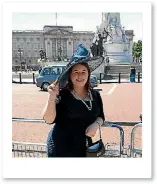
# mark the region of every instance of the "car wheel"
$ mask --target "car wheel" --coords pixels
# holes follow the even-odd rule
[[[42,84],[42,88],[45,92],[46,91],[48,90],[48,86],[51,85],[47,82],[45,82]]]

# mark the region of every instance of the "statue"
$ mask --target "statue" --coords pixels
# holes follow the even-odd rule
[[[90,47],[92,55],[93,56],[98,56],[98,42],[99,38],[98,34],[99,30],[98,32],[98,26],[97,29],[94,35],[94,36],[91,47]]]
[[[105,38],[103,34],[100,34],[102,33],[98,30],[98,26],[97,29],[97,30],[94,36],[93,41],[93,42],[90,48],[93,56],[102,56],[103,54],[104,49],[103,48],[103,42],[104,38]]]
[[[120,13],[103,13],[103,17],[102,22],[98,30],[98,38],[99,36],[97,47],[98,45],[98,55],[102,55],[103,52],[103,56],[106,57],[106,63],[111,63],[126,62],[131,61],[131,56],[129,52],[128,45],[129,42],[127,40],[124,28],[122,28],[120,18]],[[102,44],[102,48],[101,46]]]
[[[97,29],[94,36],[93,41],[93,42],[90,48],[91,50],[92,56],[97,56],[110,57],[105,61],[108,63],[109,60],[108,59],[110,58],[110,63],[116,60],[122,60],[126,61],[129,60],[130,54],[129,56],[128,43],[126,37],[124,27],[123,30],[120,21],[120,13],[104,13],[104,18],[99,28],[97,25]]]
[[[46,52],[41,49],[42,50],[39,50],[40,59],[46,59]]]
[[[103,54],[103,40],[104,38],[99,32],[98,37],[99,37],[98,44],[98,56],[102,56]]]
[[[109,41],[110,40],[111,41],[113,39],[110,27],[111,26],[107,26],[107,29],[104,25],[104,28],[102,23],[101,27],[102,26],[100,30],[101,30],[100,33],[102,36],[104,40],[104,43]]]
[[[113,25],[111,26],[118,27],[116,26],[120,25],[120,14],[118,13],[108,13],[107,12],[106,17],[108,24]]]
[[[108,35],[112,40],[112,37],[109,31],[104,28],[102,29],[103,26],[101,25],[100,29],[97,25],[97,29],[93,39],[93,42],[90,48],[93,56],[102,56],[104,52],[104,56],[106,53],[103,47],[103,43],[106,42],[107,42]]]
[[[105,13],[104,16],[103,21],[100,26],[100,31],[102,32],[104,31],[111,34],[107,34],[106,37],[108,38],[107,41],[110,42],[114,41],[117,42],[126,42],[126,38],[124,30],[122,30],[121,26],[120,17],[120,13]],[[109,36],[111,37],[108,37]]]
[[[126,38],[126,34],[125,33],[124,27],[123,26],[122,34],[122,38],[124,42],[127,42]]]
[[[98,54],[98,45],[97,47],[96,43],[92,43],[91,47],[90,47],[92,55],[93,56],[97,56]]]

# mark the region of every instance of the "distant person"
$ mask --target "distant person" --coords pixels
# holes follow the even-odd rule
[[[136,70],[135,67],[132,67],[131,70],[131,74],[135,75],[136,74]]]
[[[135,66],[133,66],[131,67],[130,76],[130,82],[135,82],[136,71]]]
[[[61,72],[60,68],[57,68],[57,74],[60,75],[61,73]]]
[[[109,64],[109,57],[106,58],[106,63]]]
[[[39,68],[39,75],[42,69],[41,65]]]
[[[51,68],[51,72],[52,74],[56,74],[56,71],[55,73],[54,68]]]

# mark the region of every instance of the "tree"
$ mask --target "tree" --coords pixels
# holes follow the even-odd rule
[[[140,61],[141,63],[142,61],[142,41],[140,40],[137,41],[139,42],[134,42],[133,45],[132,54],[134,59],[133,59],[136,63]]]

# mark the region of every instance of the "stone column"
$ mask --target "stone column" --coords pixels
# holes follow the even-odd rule
[[[56,38],[55,43],[56,44],[55,47],[55,56],[56,58],[58,54],[57,47],[57,39],[59,38]]]
[[[131,57],[132,55],[132,53],[133,41],[132,39],[129,39],[129,46],[130,50],[129,50]]]
[[[51,53],[51,49],[50,45],[52,45],[50,39],[51,38],[48,38],[48,42],[47,46],[48,52],[47,53],[47,57],[50,58],[52,54]]]
[[[48,58],[52,58],[52,39],[50,39],[50,46],[49,44],[50,48],[50,57]]]
[[[71,57],[73,54],[73,42],[72,38],[69,37],[67,40],[67,57],[70,58],[71,58]]]
[[[67,44],[68,46],[67,42],[67,38],[65,37],[63,37],[62,40],[61,44],[62,50],[62,57],[67,57]]]
[[[52,38],[51,42],[52,44],[51,51],[52,49],[52,56],[56,56],[56,38]],[[53,59],[54,59],[54,58],[53,57]]]
[[[61,57],[63,57],[63,39],[61,37]]]
[[[47,38],[45,38],[45,49],[47,55],[48,53],[48,49]]]

